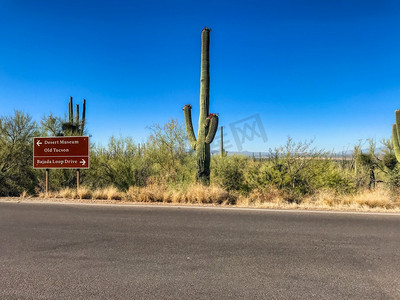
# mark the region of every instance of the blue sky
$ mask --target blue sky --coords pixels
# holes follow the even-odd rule
[[[210,111],[219,113],[221,125],[225,127],[234,152],[236,148],[229,125],[253,115],[258,115],[268,138],[267,143],[255,135],[253,141],[244,142],[243,150],[262,151],[285,143],[289,134],[294,140],[315,139],[314,145],[325,149],[339,151],[350,148],[361,139],[390,137],[395,109],[400,108],[400,2],[391,0],[365,1],[288,1],[84,1],[39,1],[0,0],[0,115],[10,115],[16,109],[29,113],[36,120],[50,113],[63,116],[67,113],[69,95],[76,101],[87,99],[87,127],[94,142],[105,144],[111,135],[131,136],[138,142],[144,141],[150,132],[146,127],[154,123],[163,124],[173,118],[183,121],[182,105],[192,104],[195,125],[198,121],[201,31],[204,26],[212,27],[210,51],[211,76]]]

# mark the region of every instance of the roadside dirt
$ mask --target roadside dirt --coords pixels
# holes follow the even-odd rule
[[[178,203],[156,202],[138,202],[119,200],[82,199],[51,198],[46,198],[30,197],[26,198],[16,197],[0,197],[0,202],[27,203],[43,203],[66,204],[81,204],[118,205],[157,206],[172,206],[203,207],[210,207],[229,208],[236,209],[234,208],[257,209],[292,210],[338,212],[352,212],[385,213],[394,213],[400,215],[400,209],[371,208],[369,207],[357,207],[353,206],[345,207],[337,207],[305,205],[292,204],[280,205],[275,205],[272,203],[266,203],[263,205],[248,206],[240,205],[221,205],[213,204],[191,203]]]

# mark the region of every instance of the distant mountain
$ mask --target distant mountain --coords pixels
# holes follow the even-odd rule
[[[241,155],[249,157],[253,157],[257,158],[261,156],[262,158],[266,158],[269,157],[269,152],[263,152],[237,151],[227,151],[229,156],[230,155]],[[347,158],[351,158],[354,154],[354,150],[349,150],[341,152],[336,152],[331,155],[332,158],[342,159],[344,155]],[[383,147],[377,147],[376,150],[377,155],[383,154]],[[220,151],[215,150],[211,150],[211,155],[216,155],[220,153]],[[366,149],[362,149],[362,153],[366,153],[370,150]]]

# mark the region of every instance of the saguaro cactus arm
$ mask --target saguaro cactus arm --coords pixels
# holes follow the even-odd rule
[[[84,131],[85,123],[86,107],[86,101],[84,98],[83,100],[82,117],[80,131],[81,136],[83,135]]]
[[[400,162],[400,145],[399,141],[400,133],[400,110],[396,110],[395,113],[395,119],[396,123],[392,125],[392,141],[395,154],[397,161]]]
[[[209,120],[208,125],[208,132],[205,139],[205,142],[209,144],[212,143],[218,128],[218,124],[219,118],[218,120],[218,115],[214,114],[210,114],[207,120]]]
[[[76,104],[76,124],[79,125],[79,104]]]
[[[74,98],[70,97],[69,106],[69,121],[72,125],[73,121],[73,99]]]
[[[185,105],[183,109],[184,113],[185,125],[186,131],[190,146],[194,151],[196,148],[196,139],[193,128],[191,113],[191,105]]]

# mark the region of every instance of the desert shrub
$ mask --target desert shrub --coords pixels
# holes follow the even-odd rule
[[[341,168],[337,162],[328,160],[321,165],[324,166],[320,169],[315,178],[313,189],[314,191],[319,190],[331,190],[337,194],[348,194],[356,192],[356,179],[353,172],[349,171],[351,170]]]
[[[130,186],[134,186],[145,187],[148,183],[159,184],[176,184],[189,183],[193,180],[194,168],[194,157],[190,152],[186,151],[186,140],[183,129],[174,119],[163,126],[154,125],[151,127],[152,133],[145,144],[135,144],[131,138],[122,138],[111,137],[107,147],[97,146],[93,146],[91,152],[91,167],[86,173],[85,184],[95,188],[107,186],[111,184],[123,191],[127,191]]]
[[[302,142],[296,143],[289,137],[287,143],[283,146],[274,149],[270,149],[268,159],[260,163],[260,167],[252,167],[251,170],[256,171],[255,175],[250,174],[246,176],[250,186],[254,187],[258,184],[261,190],[271,187],[274,187],[282,191],[282,195],[288,202],[299,202],[302,196],[313,192],[315,185],[315,179],[320,173],[326,163],[325,159],[327,155],[324,152],[311,147],[312,142]]]
[[[40,132],[40,136],[62,136],[66,135],[62,127],[63,122],[62,118],[61,118],[52,114],[47,115],[49,116],[45,116],[41,119],[40,124],[40,129],[39,127]]]
[[[391,140],[392,139],[382,139],[381,142],[382,146],[381,153],[382,151],[382,156],[381,161],[383,166],[388,170],[392,171],[396,168],[397,164],[397,160],[394,151],[393,144]]]
[[[352,193],[355,189],[355,184],[354,179],[349,171],[336,161],[331,160],[328,153],[311,147],[312,142],[303,142],[295,143],[290,137],[285,145],[269,151],[269,155],[267,159],[261,162],[249,162],[246,167],[245,178],[246,184],[250,190],[260,193],[260,191],[280,190],[280,197],[290,202],[301,202],[304,196],[313,194],[319,189],[330,189],[335,192]],[[261,196],[256,199],[269,198]]]
[[[150,170],[149,161],[143,156],[143,146],[135,144],[131,138],[119,138],[111,137],[107,146],[108,147],[97,146],[93,146],[90,153],[91,156],[90,161],[90,169],[85,172],[84,183],[94,188],[103,188],[108,186],[111,184],[121,190],[127,190],[131,186],[144,186],[148,177],[150,176]]]
[[[33,194],[38,183],[37,177],[33,169],[32,164],[33,149],[32,144],[33,137],[37,135],[37,128],[36,123],[32,120],[30,116],[19,111],[15,111],[13,116],[0,117],[0,196],[18,196],[24,191]]]
[[[252,190],[261,188],[265,186],[265,179],[264,181],[261,175],[260,177],[260,170],[263,163],[258,162],[253,160],[248,160],[246,164],[246,167],[243,174],[244,178],[245,184],[248,190]]]
[[[188,151],[188,145],[185,130],[176,120],[172,119],[170,121],[162,126],[155,124],[150,127],[151,133],[146,144],[146,155],[151,163],[153,181],[163,184],[172,184],[174,185],[194,182],[195,158],[192,151]]]
[[[66,188],[76,188],[76,169],[49,169],[49,186],[52,191],[60,191]],[[45,169],[35,169],[34,171],[37,182],[36,191],[44,191],[45,187]],[[83,181],[85,177],[85,169],[81,173],[81,181]]]
[[[386,175],[386,185],[390,191],[391,190],[393,192],[398,192],[400,189],[400,171],[398,166],[397,166],[392,170],[388,171]]]
[[[377,149],[376,147],[376,143],[373,139],[369,139],[363,143],[360,142],[355,148],[355,160],[356,166],[355,171],[357,178],[357,189],[362,190],[368,188],[372,190],[375,189],[376,185],[383,182],[389,190],[394,191],[400,188],[400,179],[399,170],[392,143],[390,139],[383,139],[381,142],[381,147]],[[363,151],[361,149],[365,142],[368,144],[368,149]]]
[[[211,163],[211,179],[212,183],[219,185],[228,191],[232,191],[247,190],[247,187],[245,185],[245,175],[244,177],[246,167],[250,160],[249,158],[242,156],[236,155],[231,156],[222,157],[218,156],[213,156]]]

